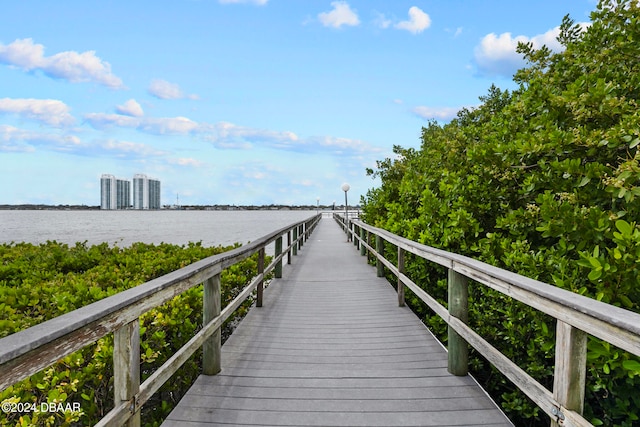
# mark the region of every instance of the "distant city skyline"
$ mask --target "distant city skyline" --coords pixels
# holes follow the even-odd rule
[[[162,198],[188,205],[291,205],[330,204],[343,198],[341,183],[350,183],[349,200],[355,203],[380,181],[366,176],[366,168],[376,168],[376,161],[393,156],[393,145],[419,148],[422,127],[431,121],[448,122],[462,108],[474,108],[493,83],[503,89],[516,89],[512,74],[525,63],[515,49],[519,41],[563,49],[555,39],[563,16],[568,14],[578,22],[588,22],[596,0],[509,2],[499,0],[430,2],[367,0],[216,0],[149,3],[115,0],[108,2],[20,0],[6,0],[0,18],[0,146],[0,204],[96,204],[102,170],[121,178],[136,169],[163,178]]]
[[[119,178],[111,174],[102,174],[100,181],[100,208],[103,210],[120,210],[125,209],[148,210],[162,209],[161,196],[161,185],[160,180],[150,178],[145,174],[136,173],[133,177],[133,186],[131,181]]]

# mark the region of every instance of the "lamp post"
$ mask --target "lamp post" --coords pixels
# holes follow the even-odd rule
[[[351,241],[351,236],[349,235],[349,231],[348,210],[348,205],[347,192],[349,191],[350,187],[349,183],[344,183],[341,188],[344,191],[345,195],[345,223],[347,234],[347,242]]]
[[[319,213],[319,197],[316,198],[317,202],[316,217]]]

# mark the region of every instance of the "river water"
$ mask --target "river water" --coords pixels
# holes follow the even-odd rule
[[[184,244],[191,242],[201,242],[205,246],[229,245],[235,243],[245,244],[280,228],[315,215],[316,211],[197,211],[175,210],[145,211],[102,211],[98,210],[76,211],[46,210],[0,210],[0,243],[23,242],[38,244],[50,240],[70,244],[86,241],[90,245],[104,242],[121,247],[130,246],[133,242]]]

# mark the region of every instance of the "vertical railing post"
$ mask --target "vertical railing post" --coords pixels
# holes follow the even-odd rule
[[[465,323],[468,321],[468,278],[452,269],[448,269],[448,310],[450,315],[457,318]],[[468,374],[468,343],[450,326],[448,326],[448,371],[452,374],[458,376],[464,376]]]
[[[297,239],[298,237],[298,226],[295,226],[293,230],[293,246],[292,251],[293,249],[293,255],[295,256],[297,255],[298,245]]]
[[[281,256],[282,252],[282,240],[283,242],[282,236],[280,236],[276,239],[275,244],[275,257]],[[282,259],[281,259],[276,263],[274,271],[275,277],[276,278],[282,278]]]
[[[360,255],[362,256],[366,255],[366,248],[364,244],[365,240],[365,231],[361,226],[360,231],[360,240],[361,238],[360,245]]]
[[[378,235],[376,235],[375,240],[376,238],[375,243],[376,251],[380,256],[384,256],[384,243],[382,237]],[[377,277],[383,277],[384,275],[384,266],[382,262],[379,258],[376,257]]]
[[[584,405],[586,372],[587,340],[586,333],[564,322],[557,320],[556,334],[555,364],[553,394],[555,400],[563,407],[582,414]],[[552,419],[551,426],[555,427],[561,425],[557,422],[563,417],[561,411],[559,407],[556,421]]]
[[[398,246],[398,272],[399,272],[397,280],[397,285],[398,305],[402,308],[405,304],[405,288],[404,284],[401,279],[401,275],[405,273],[405,252],[402,248]]]
[[[119,328],[114,331],[114,347],[113,354],[114,376],[114,399],[116,407],[123,402],[130,402],[129,409],[132,415],[125,425],[128,427],[140,427],[140,412],[135,401],[135,395],[139,392],[140,384],[140,338],[139,319],[137,319]]]
[[[257,289],[257,294],[256,307],[263,307],[263,303],[264,277],[258,282]],[[263,246],[258,253],[258,275],[264,274],[265,253],[265,249]]]
[[[292,250],[291,246],[292,242],[292,232],[290,229],[287,233],[287,249],[288,247],[287,254],[287,264],[291,264],[292,256]]]
[[[354,222],[352,222],[352,231],[353,243],[356,248],[358,248],[359,241],[358,240],[356,237],[356,230],[360,227]]]
[[[221,277],[219,273],[203,282],[203,324],[204,326],[221,314]],[[221,370],[221,332],[219,327],[203,344],[203,375],[217,375]]]

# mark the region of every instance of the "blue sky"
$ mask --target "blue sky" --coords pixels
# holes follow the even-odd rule
[[[341,184],[349,182],[351,202],[379,183],[366,176],[365,169],[391,154],[392,145],[417,148],[422,127],[432,118],[446,123],[461,107],[473,107],[493,83],[506,90],[514,87],[510,77],[523,63],[514,50],[518,40],[560,49],[554,39],[563,16],[569,13],[576,22],[588,22],[596,0],[541,0],[526,3],[509,0],[384,1],[380,0],[220,0],[94,1],[6,0],[0,20],[0,203],[99,204],[99,178],[104,173],[131,180],[134,174],[143,173],[162,182],[162,204],[174,204],[178,193],[182,204],[306,204],[342,202]]]

